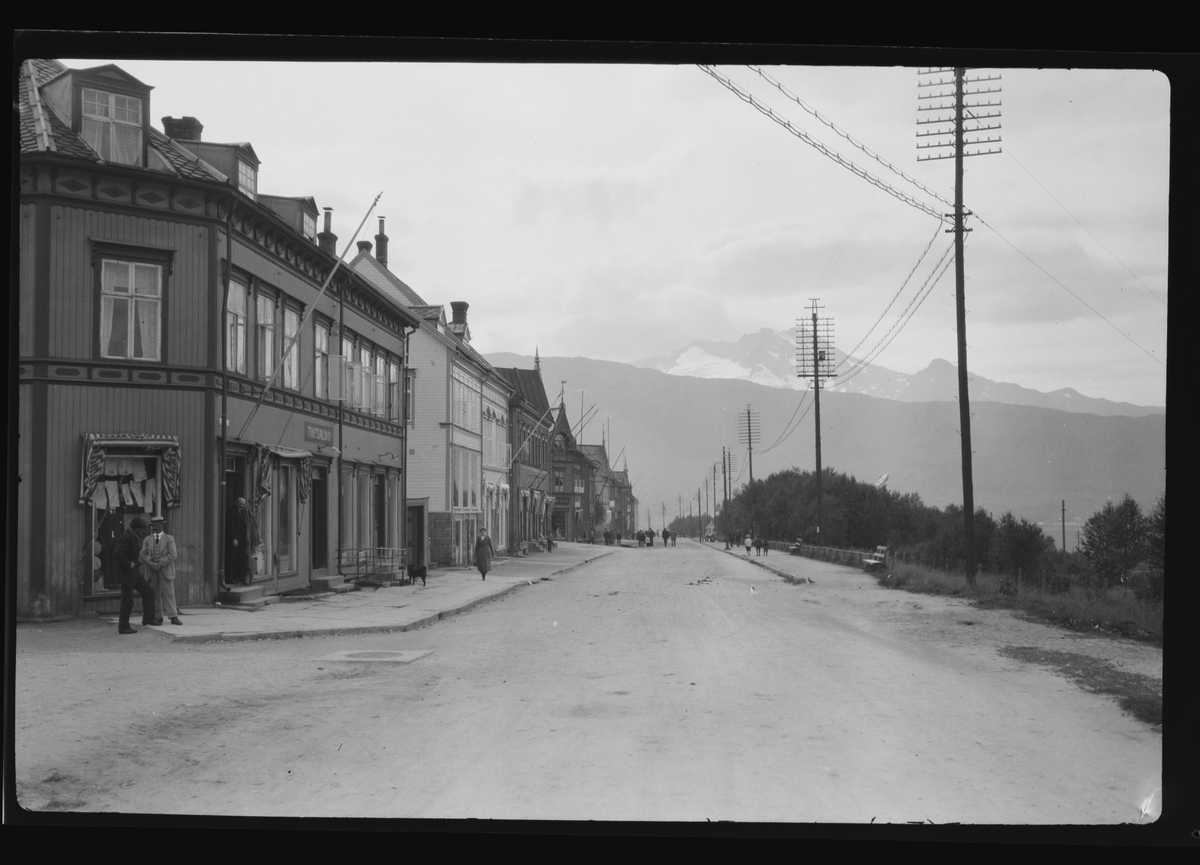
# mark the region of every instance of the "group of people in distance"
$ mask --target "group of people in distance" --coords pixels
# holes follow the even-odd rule
[[[651,528],[644,530],[638,530],[635,535],[639,547],[654,547],[654,538],[659,535]],[[664,528],[661,532],[662,546],[677,546],[677,533],[672,532]]]
[[[752,533],[746,532],[742,540],[741,545],[745,547],[747,556],[754,550],[756,556],[764,556],[768,554],[769,550],[769,541],[760,537],[755,537]],[[724,549],[728,550],[738,546],[737,534],[731,534],[726,536]]]

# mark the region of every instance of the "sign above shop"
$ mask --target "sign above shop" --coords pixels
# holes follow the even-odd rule
[[[305,440],[321,444],[332,444],[333,438],[333,428],[327,426],[311,423],[305,423]]]

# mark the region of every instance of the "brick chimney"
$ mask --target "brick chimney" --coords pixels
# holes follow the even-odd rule
[[[336,246],[337,236],[331,231],[332,207],[324,207],[324,230],[317,235],[318,245],[321,250],[331,255],[336,255]]]
[[[380,264],[386,268],[388,259],[388,238],[386,234],[384,225],[385,217],[379,216],[379,233],[375,236],[376,258]]]
[[[200,141],[203,127],[196,117],[186,116],[181,118],[163,117],[162,122],[165,134],[172,139],[188,141]]]
[[[364,253],[370,255],[372,246],[372,243],[369,241],[365,241],[361,240],[357,242],[357,246],[360,253]]]
[[[455,301],[450,303],[452,310],[452,323],[456,325],[466,325],[467,321],[467,311],[470,303],[462,301]]]

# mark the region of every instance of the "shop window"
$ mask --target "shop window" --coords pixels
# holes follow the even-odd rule
[[[163,266],[157,263],[102,257],[100,261],[100,356],[104,358],[151,361],[161,360],[163,284]]]
[[[297,531],[296,520],[295,465],[281,462],[276,475],[276,501],[277,531],[275,547],[275,555],[280,573],[292,573],[296,571],[295,540]]]
[[[93,539],[89,595],[120,590],[120,581],[115,556],[115,545],[134,516],[141,515],[147,519],[163,516],[161,456],[132,451],[125,453],[110,449],[105,451],[99,474],[94,477],[95,485],[90,501],[91,535]]]

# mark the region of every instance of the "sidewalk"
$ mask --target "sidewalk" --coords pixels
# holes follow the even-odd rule
[[[338,635],[415,629],[580,566],[614,552],[612,547],[562,542],[551,552],[519,557],[497,558],[485,581],[473,567],[430,569],[426,585],[392,586],[282,598],[258,609],[250,610],[213,606],[183,607],[182,625],[138,626],[144,631],[157,631],[177,642],[211,642]]]

